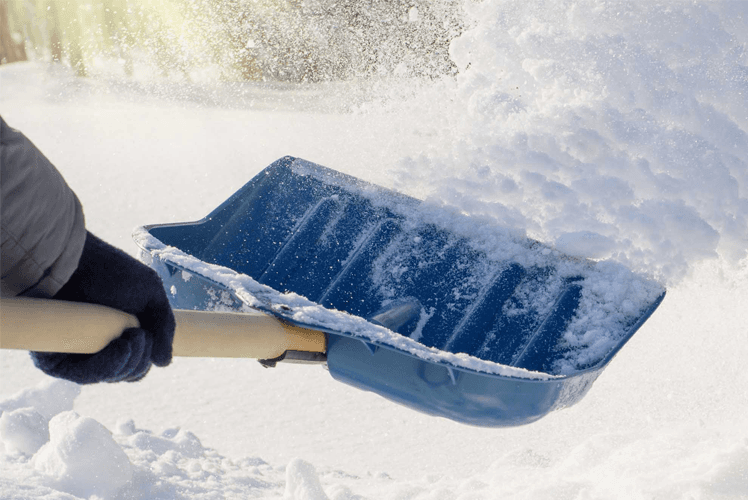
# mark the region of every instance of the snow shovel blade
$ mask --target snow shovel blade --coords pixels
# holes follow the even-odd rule
[[[666,292],[662,286],[617,264],[571,258],[541,244],[491,224],[445,210],[297,158],[285,157],[273,163],[205,218],[196,222],[145,226],[134,235],[143,250],[141,257],[160,273],[175,308],[244,310],[253,308],[328,334],[327,363],[332,377],[423,412],[478,426],[510,426],[533,422],[553,410],[579,402],[608,363],[660,304]]]

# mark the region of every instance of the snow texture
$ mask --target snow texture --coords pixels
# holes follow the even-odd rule
[[[526,235],[581,257],[613,260],[668,284],[668,299],[617,356],[580,403],[522,428],[489,430],[424,416],[334,381],[322,369],[285,365],[269,371],[250,360],[178,359],[137,383],[79,387],[50,379],[34,368],[26,352],[0,352],[0,499],[76,499],[328,498],[332,500],[387,499],[748,499],[747,369],[748,320],[748,3],[732,1],[652,2],[591,0],[503,1],[464,3],[469,29],[450,46],[459,74],[451,81],[356,82],[302,87],[199,85],[168,80],[129,81],[92,69],[90,78],[78,79],[60,65],[20,63],[0,66],[0,111],[7,122],[25,132],[60,169],[81,198],[91,231],[135,254],[130,235],[133,226],[200,219],[271,162],[289,153],[422,199],[440,207],[506,227],[511,234]],[[591,307],[579,323],[598,321]],[[600,288],[600,296],[627,292]],[[585,342],[584,333],[567,341]]]
[[[473,214],[483,214],[582,256],[597,258],[609,256],[673,284],[687,273],[691,262],[720,256],[735,263],[745,258],[748,247],[746,177],[748,171],[745,27],[745,2],[609,2],[590,0],[555,2],[513,1],[467,3],[465,8],[475,27],[451,44],[451,56],[461,71],[457,78],[416,97],[407,104],[409,116],[421,111],[421,132],[433,136],[424,153],[401,160],[397,187],[417,186],[419,193]]]

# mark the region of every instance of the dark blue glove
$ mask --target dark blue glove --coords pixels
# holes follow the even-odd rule
[[[102,382],[136,381],[145,376],[151,365],[164,366],[170,364],[175,326],[174,316],[160,278],[155,271],[118,249],[97,238],[88,232],[78,267],[70,279],[53,298],[59,300],[93,303],[108,306],[135,315],[141,324],[140,328],[129,328],[99,352],[94,354],[31,353],[35,365],[49,375],[82,384]]]

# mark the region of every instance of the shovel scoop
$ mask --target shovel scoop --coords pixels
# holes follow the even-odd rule
[[[473,425],[495,427],[528,424],[555,410],[579,402],[608,363],[662,302],[666,290],[660,285],[617,264],[573,258],[540,243],[492,224],[437,207],[297,158],[284,157],[265,169],[206,217],[196,222],[144,226],[134,234],[144,260],[160,273],[174,308],[204,311],[262,311],[292,325],[326,333],[326,354],[289,351],[277,358],[263,361],[267,366],[282,360],[325,361],[331,375],[336,379],[426,413]]]

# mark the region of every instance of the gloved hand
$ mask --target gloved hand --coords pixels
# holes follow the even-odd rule
[[[102,382],[136,381],[145,376],[151,365],[166,366],[171,362],[175,322],[173,314],[161,281],[156,272],[132,257],[96,237],[88,232],[78,267],[70,279],[53,298],[59,300],[73,301],[100,304],[124,311],[137,316],[141,328],[129,328],[96,354],[75,354],[31,352],[32,357],[36,366],[49,375],[82,384]]]

